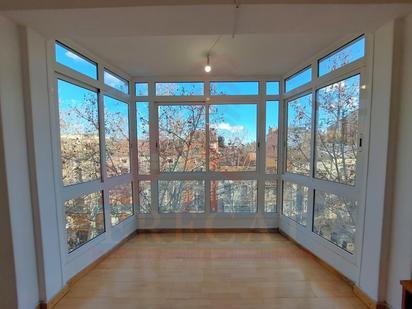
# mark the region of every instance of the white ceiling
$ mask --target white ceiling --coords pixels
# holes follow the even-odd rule
[[[134,76],[184,76],[202,75],[206,52],[218,36],[222,35],[212,54],[213,73],[217,75],[282,75],[336,41],[348,35],[373,31],[386,22],[396,17],[412,12],[412,4],[324,5],[292,5],[270,4],[268,5],[242,5],[240,8],[235,39],[231,38],[234,22],[234,7],[230,5],[162,6],[150,6],[119,8],[8,11],[3,13],[18,22],[29,26],[50,38],[68,38],[77,42],[95,54]]]

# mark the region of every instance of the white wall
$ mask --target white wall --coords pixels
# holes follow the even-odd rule
[[[22,86],[22,73],[19,34],[19,29],[15,24],[0,16],[0,102],[5,161],[6,179],[8,191],[9,207],[12,235],[18,302],[18,307],[22,309],[32,309],[37,305],[39,300],[36,258],[30,185],[26,141],[26,127]]]
[[[400,64],[398,103],[398,111],[397,123],[396,155],[393,166],[394,172],[394,188],[393,201],[389,204],[392,208],[391,239],[389,254],[389,260],[387,272],[386,301],[393,308],[401,308],[401,287],[399,283],[401,279],[412,279],[412,162],[411,164],[412,156],[412,15],[409,15],[400,25],[400,38],[402,44],[399,57]]]

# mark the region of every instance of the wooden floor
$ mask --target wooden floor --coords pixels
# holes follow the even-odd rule
[[[123,245],[73,286],[69,293],[57,304],[56,309],[71,308],[163,308],[167,309],[178,308],[289,308],[315,308],[319,309],[346,308],[367,308],[354,295],[350,286],[337,275],[324,267],[312,256],[279,234],[273,233],[161,233],[138,235]]]

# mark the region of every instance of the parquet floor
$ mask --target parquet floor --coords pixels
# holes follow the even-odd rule
[[[79,308],[96,308],[100,309],[113,308],[125,309],[134,308],[163,308],[167,309],[194,308],[199,309],[208,308],[254,308],[300,308],[330,309],[335,308],[353,308],[366,309],[362,302],[354,295],[350,286],[337,275],[324,267],[312,256],[278,233],[159,233],[157,234],[139,234],[114,252],[94,269],[74,285],[68,294],[57,304],[56,309]]]

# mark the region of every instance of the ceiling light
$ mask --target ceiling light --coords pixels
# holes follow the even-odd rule
[[[207,58],[207,63],[204,68],[205,72],[209,73],[210,71],[211,73],[212,68],[210,64],[210,56],[208,53]]]

